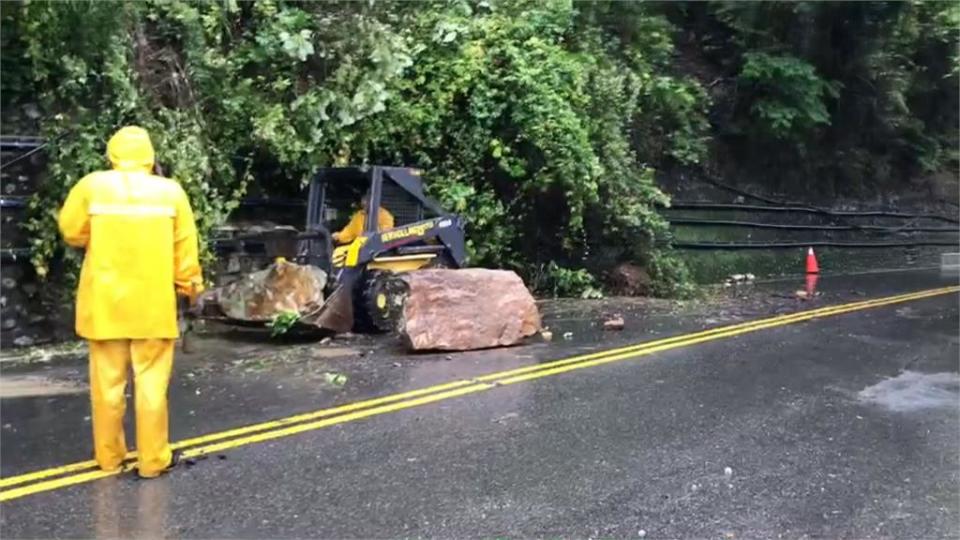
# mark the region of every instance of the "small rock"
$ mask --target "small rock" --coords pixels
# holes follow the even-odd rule
[[[541,331],[541,336],[544,341],[551,341],[553,337],[553,333],[549,331]]]
[[[620,316],[616,316],[606,320],[603,324],[603,328],[606,330],[622,330],[625,325],[624,319]]]
[[[453,360],[453,356],[451,355],[446,355],[444,358],[444,360],[449,361]]]
[[[398,362],[394,362],[392,363],[393,367],[398,368],[402,367],[402,365]]]
[[[325,345],[331,342],[333,338],[329,337],[324,337],[324,338],[320,340],[319,345]]]
[[[25,347],[30,346],[36,343],[34,339],[28,336],[23,336],[16,338],[13,342],[14,346]]]
[[[338,386],[343,386],[348,380],[347,376],[339,373],[328,372],[324,373],[325,380],[329,383]]]
[[[745,279],[748,281],[753,281],[757,278],[756,277],[755,275],[751,273],[747,273],[746,275],[745,273]]]
[[[638,531],[638,536],[642,538],[644,538],[646,535],[647,534],[645,530],[642,529]]]
[[[608,279],[611,290],[616,294],[627,296],[644,296],[650,293],[652,280],[646,270],[636,265],[629,263],[620,263],[611,272]]]
[[[725,467],[724,471],[724,475],[728,477],[730,477],[733,475],[733,471],[731,467]]]
[[[571,332],[566,332],[562,335],[565,340],[569,340],[572,339],[573,335],[573,333]]]
[[[798,290],[796,291],[795,292],[795,297],[799,299],[805,300],[809,299],[806,291],[802,290]]]

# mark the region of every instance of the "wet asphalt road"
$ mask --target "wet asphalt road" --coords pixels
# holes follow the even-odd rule
[[[236,449],[147,483],[120,477],[33,495],[0,505],[0,534],[5,538],[98,537],[392,537],[563,536],[753,538],[763,537],[954,538],[960,535],[960,461],[958,397],[958,311],[956,294],[790,325],[553,376]],[[208,392],[182,380],[174,390],[174,439],[568,355],[648,339],[654,335],[697,330],[699,322],[665,319],[659,329],[637,328],[614,336],[548,344],[445,358],[424,357],[391,370],[362,367],[376,354],[361,358],[348,386],[336,393],[304,378],[272,372],[243,383],[226,376]],[[86,458],[89,447],[81,394],[3,399],[3,476]],[[954,284],[957,277],[926,273],[877,276],[856,280],[857,296],[846,298],[852,286],[843,279],[824,280],[820,287],[839,302]]]

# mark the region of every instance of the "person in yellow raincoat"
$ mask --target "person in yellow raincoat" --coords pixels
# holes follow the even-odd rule
[[[71,190],[59,215],[59,228],[67,244],[85,250],[76,301],[76,332],[89,341],[93,436],[96,462],[105,471],[119,470],[127,452],[123,423],[128,369],[132,366],[135,382],[136,436],[139,475],[148,479],[160,475],[176,463],[168,439],[167,393],[178,330],[176,307],[178,294],[194,300],[204,287],[198,257],[198,239],[194,218],[186,193],[176,181],[152,174],[155,152],[146,130],[130,125],[119,130],[107,143],[107,154],[113,170],[97,171],[82,178]]]
[[[369,194],[364,194],[361,199],[361,208],[352,215],[350,220],[346,226],[341,230],[332,235],[334,242],[341,244],[348,244],[364,233],[366,217],[368,213],[369,201]],[[390,212],[381,206],[378,213],[378,231],[394,228],[394,217]]]

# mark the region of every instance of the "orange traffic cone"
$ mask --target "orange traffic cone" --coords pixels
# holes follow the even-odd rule
[[[816,295],[816,288],[819,277],[818,274],[814,274],[810,273],[812,274],[807,274],[805,282],[805,291],[807,300],[812,300]]]
[[[807,254],[806,261],[806,274],[819,274],[819,268],[817,260],[812,247],[810,247]]]

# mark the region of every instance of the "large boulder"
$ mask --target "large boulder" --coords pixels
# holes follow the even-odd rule
[[[326,272],[316,267],[292,263],[279,259],[266,269],[246,275],[240,279],[215,291],[214,297],[219,308],[227,318],[243,321],[268,321],[281,312],[291,312],[303,313],[322,305],[324,298],[323,293],[327,278]]]
[[[540,330],[541,320],[534,299],[519,277],[513,271],[479,269],[433,269],[417,271],[402,275],[408,290],[399,327],[400,334],[412,350],[468,350],[513,345]]]
[[[609,288],[615,294],[625,296],[645,296],[649,295],[651,291],[652,281],[648,273],[642,268],[633,264],[627,263],[619,263],[608,275]]]

